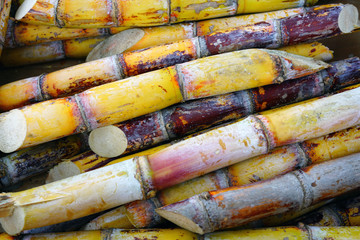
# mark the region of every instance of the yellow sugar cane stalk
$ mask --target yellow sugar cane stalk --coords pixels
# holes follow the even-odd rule
[[[95,47],[88,55],[87,60],[88,61],[125,52],[136,50],[156,45],[170,43],[168,35],[179,36],[178,40],[199,36],[204,36],[216,32],[220,32],[227,29],[243,27],[244,28],[249,25],[260,25],[267,21],[268,24],[277,23],[273,25],[282,25],[278,20],[288,17],[293,17],[305,15],[312,11],[321,11],[334,8],[341,6],[341,4],[332,4],[311,8],[299,8],[283,10],[272,12],[238,16],[227,18],[214,19],[191,23],[183,27],[183,32],[188,33],[185,35],[179,35],[177,30],[175,31],[169,27],[165,26],[151,28],[131,29],[126,30],[109,38],[105,41]],[[238,38],[247,33],[240,33],[231,37]],[[314,31],[311,26],[310,28],[303,32]],[[329,19],[325,20],[321,20],[321,22],[329,22]],[[251,37],[255,38],[260,37],[255,34]],[[324,12],[321,14],[324,16],[329,15]],[[128,35],[132,36],[130,42]],[[268,30],[263,30],[266,32],[272,32]],[[158,38],[163,39],[163,41],[159,41]],[[330,23],[325,25],[329,27]],[[277,30],[280,32],[283,30],[279,29]],[[153,42],[155,38],[157,42]],[[301,21],[299,19],[295,21]],[[288,35],[286,32],[284,35]]]
[[[305,8],[295,8],[249,15],[238,16],[213,20],[209,20],[165,26],[133,29],[124,33],[118,34],[117,38],[123,39],[118,46],[122,45],[125,51],[131,51],[153,46],[190,38],[197,36],[205,35],[211,32],[233,27],[237,27],[271,19],[278,19],[305,12]],[[60,28],[53,26],[36,25],[19,22],[15,23],[10,20],[5,42],[5,46],[11,48],[41,43],[50,41],[63,40],[84,37],[88,38],[92,36],[106,35],[111,34],[116,34],[123,31],[128,28],[123,27],[119,27],[96,29],[90,29]],[[123,51],[119,49],[119,53]]]
[[[157,226],[162,220],[155,211],[155,208],[177,202],[201,193],[205,191],[209,191],[232,186],[240,186],[272,178],[309,165],[341,157],[360,152],[360,126],[356,126],[351,128],[324,136],[299,143],[277,148],[267,154],[262,155],[240,162],[216,172],[205,175],[185,182],[168,188],[158,192],[156,199],[137,201],[118,208],[103,214],[88,223],[85,227],[86,230],[102,229],[107,228],[145,228]],[[86,165],[81,166],[73,164],[73,166],[60,167],[65,172],[74,169],[86,169]],[[267,222],[262,221],[260,224],[264,226]],[[274,222],[273,218],[268,222]],[[109,162],[108,165],[113,164],[113,162]]]
[[[9,16],[10,12],[11,4],[11,0],[0,0],[0,57],[5,44],[6,34],[8,23]]]
[[[225,189],[207,192],[194,196],[183,201],[168,205],[157,210],[158,214],[184,228],[197,233],[202,234],[222,229],[231,228],[264,217],[285,212],[292,209],[304,209],[316,203],[336,197],[356,189],[360,181],[359,175],[360,163],[360,154],[358,153],[353,155],[322,163],[289,173],[271,180],[257,183],[248,186],[227,188]]]
[[[265,12],[281,9],[298,7],[315,4],[317,0],[296,1],[273,0],[263,3],[252,0],[222,1],[212,1],[208,2],[201,0],[195,1],[175,1],[155,0],[146,4],[142,4],[139,0],[129,2],[125,1],[116,1],[109,4],[105,3],[100,3],[94,0],[90,0],[84,1],[80,4],[72,1],[25,0],[16,13],[15,18],[22,21],[38,25],[40,24],[53,25],[60,27],[79,27],[77,28],[92,27],[127,26],[133,27],[136,26],[154,26],[180,22],[207,19],[244,13]]]
[[[179,102],[241,90],[274,83],[279,83],[283,81],[308,75],[318,71],[328,66],[326,63],[316,60],[275,50],[251,49],[221,54],[177,65],[96,87],[70,97],[46,101],[10,111],[0,115],[0,150],[4,152],[11,152],[21,148],[35,145],[87,130],[109,125],[162,109]],[[106,58],[94,68],[82,69],[83,73],[100,71],[102,73],[105,67],[112,74],[116,65],[111,64],[111,58]],[[38,89],[37,81],[33,81],[28,91],[37,93],[33,98],[44,95],[43,89]],[[51,89],[55,86],[48,81],[45,89],[49,92],[55,92],[59,89]],[[47,75],[46,79],[56,81],[59,77],[52,79],[52,75]],[[115,71],[118,79],[121,73]]]
[[[67,221],[137,200],[153,197],[156,190],[160,190],[235,163],[267,152],[274,147],[305,140],[323,135],[360,124],[360,87],[345,92],[300,104],[264,112],[260,115],[252,116],[237,122],[179,142],[156,153],[147,156],[137,157],[115,164],[28,190],[16,193],[1,193],[0,211],[1,215],[0,221],[5,231],[11,234],[16,234],[24,230]],[[347,166],[351,166],[357,162],[353,161]],[[357,167],[353,167],[352,171],[357,171]],[[92,188],[84,188],[85,185]]]
[[[203,21],[179,24],[168,26],[163,26],[147,28],[140,28],[130,29],[123,31],[122,28],[110,28],[110,32],[115,35],[110,37],[105,41],[100,44],[91,51],[87,59],[88,61],[112,55],[141,49],[149,47],[195,37],[200,36],[207,35],[213,32],[230,28],[239,27],[257,23],[264,21],[269,21],[274,19],[278,19],[306,12],[305,8],[296,8],[292,9],[280,10],[279,11],[237,16],[233,17],[207,20]],[[327,5],[331,7],[335,5]],[[123,32],[115,34],[120,31]]]
[[[85,58],[90,51],[99,43],[105,39],[105,37],[101,37],[87,38],[75,39],[59,41],[48,42],[34,45],[15,48],[6,48],[3,50],[3,54],[0,59],[1,64],[7,67],[22,66],[31,64],[49,62],[66,58]]]
[[[10,19],[8,25],[5,43],[5,47],[10,48],[18,47],[60,40],[65,40],[79,38],[86,38],[91,37],[104,36],[109,35],[108,29],[104,28],[83,29],[69,28],[59,28],[54,26],[38,25],[29,24],[21,22],[15,22]],[[119,31],[127,29],[125,28],[119,28]]]
[[[272,240],[286,239],[291,240],[317,240],[324,239],[341,240],[345,239],[350,240],[357,240],[360,236],[360,227],[322,227],[302,225],[298,227],[289,226],[285,227],[278,227],[258,229],[238,230],[209,233],[201,236],[183,229],[137,229],[131,230],[115,229],[92,231],[84,231],[57,233],[53,233],[35,234],[23,236],[11,236],[4,233],[0,234],[0,240],[50,240],[54,239],[69,240],[87,239],[88,240],[116,240],[120,239],[135,240],[145,240],[149,239],[168,240],[182,239],[183,240],[236,240],[240,239],[249,240],[267,239]]]
[[[108,52],[113,54],[141,49],[156,45],[159,45],[203,35],[216,31],[233,27],[237,27],[266,20],[282,18],[305,12],[305,8],[295,8],[266,13],[256,14],[211,20],[157,27],[132,29],[116,35],[116,44],[107,44],[113,46],[110,48],[106,48]],[[69,29],[52,27],[50,32],[53,33],[50,38],[46,37],[50,31],[43,31],[42,28],[50,28],[49,26],[34,25],[18,22],[13,31],[10,23],[9,31],[15,32],[7,34],[7,39],[5,43],[7,47],[18,47],[24,45],[29,45],[35,43],[39,43],[38,39],[41,38],[41,41],[53,41],[71,37],[67,34],[65,37],[63,32],[74,31],[83,33],[84,29]],[[88,38],[86,39],[80,39],[69,41],[63,41],[64,49],[62,55],[67,57],[86,58],[90,52],[96,45],[94,42],[98,43],[97,38]],[[42,56],[44,59],[39,59],[29,62],[29,56],[33,56],[33,54],[27,54],[26,50],[30,51],[31,48],[21,48],[22,55],[19,54],[20,50],[6,50],[6,57],[2,58],[2,64],[6,66],[17,66],[38,62],[50,61],[54,57],[50,54],[45,59],[44,50]],[[109,34],[115,34],[124,30],[123,26],[116,28],[108,28]],[[82,46],[91,46],[81,49],[87,49],[79,54],[77,49]],[[24,35],[22,31],[24,27],[26,29],[31,28],[31,34],[27,34],[28,30]],[[42,45],[45,47],[49,44],[42,44],[33,48],[40,49]],[[92,29],[86,29],[86,36],[88,31],[92,32]],[[103,36],[102,40],[107,39]]]
[[[30,99],[46,99],[73,94],[85,88],[145,72],[205,56],[235,49],[253,47],[272,47],[310,40],[309,38],[319,38],[336,35],[342,31],[339,28],[345,19],[350,18],[352,23],[353,17],[357,18],[356,14],[350,15],[344,14],[348,11],[357,10],[353,5],[339,5],[328,8],[312,8],[307,14],[299,16],[281,19],[281,23],[253,25],[245,28],[237,28],[229,30],[217,32],[206,36],[189,39],[167,45],[163,45],[142,50],[114,56],[94,62],[85,64],[48,74],[38,78],[38,84],[43,92],[42,96],[34,91],[28,91],[29,87],[16,88],[16,83],[7,84],[0,89],[1,96],[0,99],[11,99],[11,101],[4,101],[0,102],[3,110],[9,110],[15,107],[20,107],[28,102],[21,99],[17,100],[18,96],[30,95]],[[300,21],[299,18],[310,23],[306,24],[308,32],[306,36],[303,35],[304,29],[291,27],[294,23]],[[324,24],[332,31],[322,31]],[[278,29],[281,24],[282,39],[280,38]],[[100,69],[99,67],[106,62],[106,67]],[[87,69],[97,69],[91,73]],[[261,35],[254,38],[252,34]],[[19,94],[8,94],[13,91]],[[333,16],[330,18],[326,17],[329,15]]]

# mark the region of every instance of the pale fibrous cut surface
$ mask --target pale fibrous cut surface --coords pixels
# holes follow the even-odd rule
[[[112,157],[116,157],[122,154],[126,150],[127,146],[127,139],[125,133],[120,129],[112,125],[104,127],[98,128],[92,131],[89,136],[89,145],[92,151],[102,157],[106,157],[110,158]]]
[[[359,15],[357,8],[353,5],[346,5],[344,7],[340,13],[338,20],[338,24],[340,29],[343,33],[348,33],[352,32],[355,28],[358,28],[359,20],[358,21]]]
[[[65,161],[63,162],[62,162],[57,165],[50,170],[48,176],[46,180],[46,183],[50,183],[55,181],[70,177],[77,175],[81,173],[78,167],[73,162],[69,161]]]
[[[15,19],[18,20],[22,19],[31,9],[36,3],[36,0],[25,0],[20,6],[17,11],[15,15]]]
[[[142,29],[136,28],[132,29],[125,30],[110,37],[98,44],[87,56],[86,61],[91,61],[121,53],[125,51],[136,44],[136,43],[142,39],[145,33]]]
[[[26,118],[21,110],[15,109],[8,112],[0,114],[0,149],[5,153],[9,153],[14,151],[18,149],[22,144],[26,136],[27,128]]]

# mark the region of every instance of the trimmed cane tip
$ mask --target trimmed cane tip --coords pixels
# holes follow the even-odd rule
[[[17,109],[15,109],[5,113],[0,114],[0,151],[7,153],[13,152],[21,147],[25,139],[27,130],[26,118],[22,111]]]
[[[354,29],[358,27],[359,19],[358,20],[359,16],[358,10],[354,5],[348,4],[344,6],[339,15],[338,22],[338,23],[340,30],[344,33],[349,33],[353,31]]]
[[[20,6],[17,11],[15,15],[15,19],[18,20],[22,19],[28,12],[32,9],[36,2],[36,0],[25,0]]]
[[[121,53],[125,51],[133,46],[142,39],[145,33],[142,29],[134,28],[132,29],[128,29],[114,35],[99,43],[96,47],[91,50],[86,59],[86,61],[91,61]]]
[[[60,163],[51,169],[50,170],[46,179],[46,184],[60,180],[77,175],[78,175],[81,173],[79,167],[78,169],[77,165],[70,161],[65,161]]]
[[[89,145],[92,151],[102,157],[108,157],[106,158],[116,157],[122,154],[126,150],[127,146],[127,139],[125,133],[120,129],[112,125],[104,127],[98,128],[92,131],[89,136]]]
[[[167,210],[166,210],[159,208],[161,209],[156,209],[156,212],[162,217],[185,229],[202,235],[205,234],[201,227],[193,221],[187,217],[181,214]]]

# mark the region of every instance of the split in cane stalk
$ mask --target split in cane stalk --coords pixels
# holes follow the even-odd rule
[[[20,89],[17,86],[18,82],[25,82],[29,79],[20,80],[11,84],[7,84],[0,88],[1,92],[0,99],[11,99],[10,103],[0,102],[1,110],[8,110],[28,104],[30,100],[35,101],[39,101],[73,94],[91,87],[146,72],[206,56],[239,49],[253,47],[270,47],[272,48],[337,35],[341,33],[339,26],[345,22],[350,25],[357,21],[357,15],[346,15],[341,13],[353,10],[357,11],[355,7],[351,5],[337,5],[329,8],[323,7],[315,8],[304,15],[297,15],[287,18],[279,19],[280,23],[263,23],[247,27],[231,29],[212,33],[212,34],[195,38],[184,40],[170,44],[158,46],[142,50],[118,55],[79,65],[34,78],[28,83]],[[307,29],[302,28],[304,25],[293,27],[294,23],[301,21],[306,23]],[[41,89],[41,94],[37,90],[32,90],[32,84],[39,85]],[[29,97],[25,98],[17,99],[17,95]],[[9,96],[8,92],[14,92],[18,93]],[[282,35],[278,34],[280,24]],[[322,31],[325,23],[327,31]],[[90,75],[89,69],[92,70]]]
[[[233,227],[264,217],[284,212],[291,209],[303,209],[315,203],[335,197],[357,188],[360,181],[360,153],[356,154],[308,167],[303,170],[298,170],[270,180],[249,185],[242,187],[235,187],[203,193],[179,202],[157,209],[158,214],[163,217],[190,231],[202,234],[219,230]]]
[[[264,12],[281,9],[314,5],[318,0],[294,1],[272,0],[265,3],[250,0],[223,2],[212,1],[208,3],[201,2],[173,1],[158,0],[142,4],[140,0],[130,2],[124,1],[116,1],[111,4],[101,3],[91,0],[84,1],[80,4],[72,1],[60,1],[56,0],[51,2],[45,1],[26,0],[19,8],[15,16],[17,20],[38,25],[42,24],[49,25],[54,25],[60,27],[76,27],[80,28],[93,27],[128,26],[126,27],[145,26],[155,26],[186,21],[192,21],[234,15],[243,13]]]
[[[89,230],[109,228],[144,228],[155,227],[164,221],[155,211],[156,208],[183,200],[206,191],[210,191],[233,186],[240,186],[269,179],[295,170],[310,165],[349,155],[360,151],[360,143],[358,139],[360,135],[360,127],[356,126],[351,128],[314,139],[308,140],[297,144],[289,145],[275,149],[267,154],[258,156],[217,171],[188,181],[163,190],[158,192],[156,198],[145,200],[137,201],[125,205],[103,214],[98,217],[87,224],[84,229]],[[252,226],[269,226],[269,222],[274,223],[276,219],[272,218],[270,220],[265,219],[260,222],[252,223]],[[282,223],[289,219],[282,215],[281,217]],[[292,213],[290,217],[295,218],[299,211]],[[74,163],[70,169],[74,168],[79,169]],[[306,209],[306,213],[314,209]],[[62,168],[66,172],[66,165]]]
[[[11,4],[11,0],[0,0],[0,57],[5,44],[6,34],[10,12]]]
[[[95,87],[74,96],[41,102],[0,114],[0,150],[7,153],[22,148],[36,145],[80,132],[89,131],[96,128],[110,125],[165,108],[169,106],[180,102],[237,91],[284,81],[308,75],[319,71],[329,66],[324,62],[280,51],[261,49],[251,49],[221,54],[181,64]],[[56,92],[52,85],[47,85],[48,92]],[[31,87],[37,89],[36,81]],[[104,67],[110,68],[104,62]]]
[[[14,193],[1,193],[0,209],[1,215],[0,221],[5,231],[11,234],[16,234],[24,230],[71,220],[118,206],[137,200],[141,200],[155,196],[155,191],[163,189],[258,155],[266,153],[277,146],[303,141],[360,124],[360,87],[348,91],[319,99],[264,112],[260,115],[252,116],[228,125],[179,142],[156,153],[147,156],[137,157],[121,162],[25,191]],[[354,174],[347,172],[346,176],[355,177],[359,172],[354,165],[358,162],[352,160],[347,166]],[[352,183],[356,185],[356,179],[351,178]],[[337,165],[339,171],[344,169]],[[84,189],[85,185],[92,187]],[[335,175],[340,178],[340,173]]]
[[[357,240],[360,236],[360,227],[323,227],[302,225],[297,227],[292,226],[255,229],[242,230],[224,231],[212,233],[208,233],[202,236],[183,229],[134,229],[130,230],[118,229],[113,229],[93,231],[84,231],[57,233],[34,234],[23,236],[11,236],[5,233],[0,234],[0,238],[6,240],[51,240],[55,239],[68,240],[89,239],[94,240],[103,240],[128,239],[145,240],[152,239],[167,240],[171,239],[194,240],[236,240],[240,239],[255,240],[262,238],[277,240],[277,239],[300,240],[340,239]]]

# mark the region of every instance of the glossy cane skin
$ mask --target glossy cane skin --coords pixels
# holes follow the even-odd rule
[[[26,136],[21,147],[28,147],[77,133],[116,123],[159,110],[182,101],[231,92],[282,81],[311,74],[325,68],[327,64],[307,58],[302,58],[296,55],[284,55],[281,51],[252,49],[228,53],[210,57],[185,63],[132,77],[127,79],[106,84],[90,89],[74,96],[47,101],[27,106],[20,109],[27,122],[27,131]],[[52,85],[42,85],[42,97],[59,91]],[[234,74],[239,65],[248,71]],[[107,69],[115,67],[114,65],[104,64]],[[253,78],[260,70],[265,73]],[[51,73],[41,79],[51,79]],[[223,64],[224,60],[229,64],[226,69]],[[227,84],[225,79],[229,79],[229,73],[232,77]],[[51,112],[54,114],[49,117],[44,117]],[[109,61],[112,59],[106,58],[101,61]],[[303,59],[298,62],[298,58]],[[291,65],[286,64],[290,61]],[[60,85],[61,81],[56,83]]]
[[[163,0],[155,0],[144,5],[139,1],[134,1],[130,2],[124,1],[117,1],[113,2],[107,1],[103,2],[99,2],[95,0],[89,0],[81,4],[67,0],[43,0],[37,2],[25,16],[20,20],[28,23],[37,24],[55,25],[61,27],[76,27],[80,28],[93,27],[128,26],[133,27],[138,26],[155,26],[186,21],[190,21],[234,15],[243,13],[264,12],[281,9],[299,7],[306,5],[312,5],[318,2],[313,0],[305,1],[296,0],[291,2],[282,0],[273,0],[267,4],[262,4],[257,1],[252,0],[240,1],[226,1],[216,0],[208,2],[199,0],[195,1],[183,1],[175,0],[170,2]]]
[[[280,22],[294,22],[293,17],[274,20],[269,22],[264,22],[244,27],[236,28],[215,32],[205,36],[184,40],[166,45],[157,46],[138,51],[115,55],[107,58],[107,60],[101,59],[66,69],[47,74],[38,80],[43,92],[44,98],[37,97],[37,99],[46,99],[59,97],[74,94],[87,88],[112,81],[176,64],[185,62],[211,55],[247,48],[256,47],[265,47],[276,48],[287,44],[290,41],[295,44],[296,39],[289,39],[283,42],[281,36],[287,36],[288,34],[282,31],[280,35],[278,34],[279,30],[277,26],[281,26]],[[306,41],[311,41],[311,37],[317,39],[324,35],[328,37],[332,34],[335,35],[339,34],[339,29],[336,23],[329,23],[328,29],[333,28],[327,32],[322,32],[317,29],[328,21],[333,21],[333,18],[326,18],[322,17],[330,14],[338,16],[345,5],[330,5],[330,7],[315,8],[306,13],[298,18],[312,19],[312,24],[308,25],[309,31],[315,30],[314,36],[309,36]],[[0,102],[0,107],[3,111],[22,106],[27,103],[20,98],[17,103],[12,103]],[[0,88],[0,99],[5,99],[7,91],[1,91],[2,88],[12,89],[19,92],[18,96],[23,96],[22,90],[25,88],[17,89],[14,82],[6,85]],[[87,69],[99,69],[92,74],[87,73]],[[106,61],[106,66],[103,71],[98,67]],[[297,32],[293,27],[290,31]],[[304,32],[298,32],[301,36]],[[49,85],[51,88],[47,89]]]
[[[154,146],[167,141],[180,138],[192,133],[198,132],[216,125],[244,117],[253,113],[312,98],[337,90],[348,85],[353,84],[360,80],[360,72],[358,69],[360,62],[359,58],[351,58],[342,61],[332,62],[332,67],[321,71],[320,73],[314,74],[292,81],[256,88],[250,90],[237,92],[179,104],[173,106],[160,111],[129,120],[115,125],[123,131],[127,137],[128,143],[128,147],[124,154]],[[94,165],[99,167],[108,164],[116,159],[102,158],[93,153],[89,152],[86,155],[74,157],[73,162],[78,165],[80,172],[85,172],[94,169]],[[310,144],[310,150],[306,151],[308,155],[312,155],[310,151],[315,151],[313,147],[320,145],[318,148],[326,150],[328,146],[321,147],[321,144]],[[326,157],[318,155],[320,160]],[[334,159],[334,156],[327,156],[326,159],[330,157]],[[336,134],[334,134],[334,143],[336,138]],[[312,158],[312,162],[316,162],[316,160]],[[305,145],[303,149],[308,149]]]
[[[310,138],[310,132],[314,133],[312,137],[332,131],[340,130],[360,123],[359,87],[339,94],[303,103],[265,112],[260,115],[251,116],[239,121],[182,141],[151,155],[141,157],[137,157],[69,178],[54,182],[40,187],[16,193],[3,193],[1,204],[1,224],[10,234],[16,234],[26,229],[49,225],[81,217],[137,200],[153,197],[156,191],[238,162],[267,152],[276,144]],[[307,200],[304,206],[334,197],[335,191],[337,195],[351,189],[353,184],[357,185],[359,170],[355,160],[351,159],[345,165],[341,162],[334,167],[335,171],[324,175],[319,168],[311,167],[299,172],[300,174],[309,172],[309,177],[316,179],[321,176],[320,180],[316,180],[316,185],[309,183],[314,189],[314,195]],[[289,136],[289,140],[282,138],[276,141],[268,136],[276,136],[284,133],[270,132],[279,129],[275,124],[280,115],[289,122],[282,123],[286,125],[292,121],[300,124],[307,114],[323,116],[312,123],[305,128],[300,126],[296,132],[296,138]],[[275,180],[286,184],[286,190],[295,190],[297,194],[285,194],[296,201],[294,207],[300,202],[302,191],[297,176],[292,175],[285,180]],[[91,190],[79,187],[90,180],[92,184]],[[260,190],[262,197],[268,197],[264,192],[270,181]],[[344,177],[344,181],[337,182],[332,176]],[[97,202],[96,209],[89,209],[87,204],[94,206],[93,201]],[[291,187],[291,181],[297,184],[298,188]],[[287,117],[288,112],[295,113],[291,117]],[[45,200],[37,196],[48,196]],[[57,195],[64,190],[66,194]],[[331,162],[324,162],[322,167]],[[71,211],[71,216],[64,213]],[[20,223],[14,226],[14,221]],[[286,209],[286,202],[282,210]]]
[[[308,167],[304,169],[293,172],[271,180],[241,187],[235,187],[214,191],[206,192],[183,201],[163,207],[157,212],[162,216],[180,225],[186,229],[202,234],[221,229],[234,227],[263,217],[280,213],[292,209],[302,209],[321,201],[329,199],[350,191],[356,189],[359,181],[359,173],[357,172],[360,166],[359,154],[350,155],[350,156]],[[163,214],[167,211],[175,211],[193,222],[190,224],[184,224],[178,221],[174,215],[170,217]],[[201,211],[207,209],[206,213]],[[197,218],[192,218],[197,214]],[[183,208],[187,206],[187,210]]]
[[[315,139],[311,139],[298,144],[294,144],[274,149],[270,153],[258,156],[206,175],[193,179],[158,192],[156,199],[136,201],[99,216],[86,225],[87,230],[110,228],[144,228],[155,227],[163,221],[155,211],[156,208],[177,202],[201,193],[207,191],[217,190],[228,187],[235,186],[240,186],[265,180],[284,174],[317,162],[322,162],[356,153],[360,151],[360,144],[358,140],[360,134],[359,125],[351,128],[321,137]],[[249,226],[272,226],[275,221],[278,223],[284,223],[286,218],[282,215],[275,218],[264,219],[254,223]],[[307,155],[311,147],[313,155]]]

